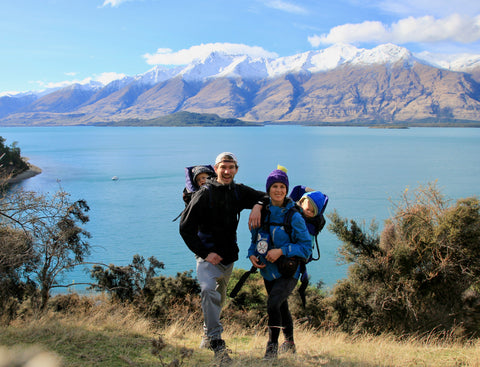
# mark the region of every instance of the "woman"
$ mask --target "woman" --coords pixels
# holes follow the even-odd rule
[[[304,220],[298,211],[294,212],[291,222],[293,232],[289,235],[284,229],[283,224],[285,214],[295,205],[294,201],[287,197],[289,183],[287,174],[283,170],[277,169],[270,173],[266,182],[266,189],[271,202],[265,207],[265,213],[262,217],[262,227],[252,230],[252,242],[248,252],[249,259],[255,267],[259,269],[264,281],[268,296],[267,305],[268,316],[269,338],[264,359],[273,359],[277,357],[279,347],[278,342],[280,330],[283,330],[285,341],[280,347],[280,351],[288,351],[295,352],[293,329],[293,322],[288,305],[288,298],[296,286],[300,273],[300,262],[293,263],[291,274],[286,274],[283,269],[284,260],[293,258],[306,260],[311,254],[311,239]]]

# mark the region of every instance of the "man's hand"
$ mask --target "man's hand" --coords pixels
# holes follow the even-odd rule
[[[212,252],[208,254],[208,255],[205,259],[205,261],[209,262],[214,265],[218,265],[223,259],[221,256],[215,253]]]
[[[261,263],[256,256],[252,255],[249,258],[252,263],[254,267],[262,269],[261,268],[267,267],[266,266],[266,264]]]
[[[258,204],[255,204],[252,209],[250,214],[249,219],[248,225],[250,230],[254,228],[259,228],[261,224],[261,213],[262,205]]]

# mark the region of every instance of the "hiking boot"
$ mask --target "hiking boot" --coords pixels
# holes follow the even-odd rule
[[[214,356],[215,361],[219,363],[219,366],[225,366],[231,363],[232,361],[228,353],[230,351],[226,348],[225,341],[221,339],[215,339],[210,341],[210,349],[214,350],[215,358]]]
[[[210,344],[210,339],[207,335],[203,335],[199,348],[202,349],[211,349]]]
[[[297,353],[296,352],[296,347],[294,342],[292,341],[284,341],[279,347],[279,353],[285,353],[289,352],[293,354]]]
[[[278,343],[270,342],[268,342],[267,345],[265,354],[263,358],[265,360],[272,360],[277,358],[278,350]]]

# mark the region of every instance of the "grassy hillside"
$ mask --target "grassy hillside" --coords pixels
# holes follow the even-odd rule
[[[78,297],[74,295],[69,302],[76,305],[68,311],[62,310],[62,302],[56,302],[43,316],[25,310],[23,317],[14,321],[8,326],[0,326],[0,366],[27,366],[21,363],[15,365],[12,360],[42,359],[49,361],[41,367],[66,366],[72,367],[81,366],[204,366],[211,365],[213,352],[198,348],[202,333],[200,312],[189,313],[180,305],[173,307],[166,326],[155,326],[154,320],[148,320],[137,313],[129,306],[113,304],[104,297]],[[316,330],[297,321],[296,331],[297,355],[280,355],[277,362],[262,361],[267,337],[265,327],[244,328],[229,320],[224,323],[225,331],[224,336],[228,346],[232,350],[233,366],[359,366],[363,367],[376,366],[480,366],[480,341],[458,343],[453,336],[428,335],[400,340],[387,335],[377,336],[352,336],[334,331]]]

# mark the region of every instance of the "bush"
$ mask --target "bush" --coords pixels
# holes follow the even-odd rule
[[[52,297],[49,301],[48,306],[52,311],[62,313],[70,314],[87,313],[93,308],[93,304],[94,300],[92,297],[82,297],[75,293],[70,293],[66,294],[62,294]]]
[[[425,332],[436,330],[454,331],[460,327],[467,336],[475,335],[480,327],[478,320],[466,315],[465,308],[476,309],[480,303],[479,285],[480,279],[480,204],[477,198],[460,199],[453,206],[442,196],[434,184],[420,187],[412,192],[406,190],[400,201],[394,208],[394,216],[387,220],[380,236],[376,234],[376,224],[372,226],[369,233],[364,233],[355,221],[350,221],[350,228],[347,220],[341,218],[336,211],[330,215],[331,223],[328,228],[344,242],[340,252],[345,262],[351,263],[348,279],[339,282],[334,289],[331,303],[335,313],[335,319],[343,329],[350,332],[358,330],[378,333],[387,331],[399,334]]]
[[[322,327],[327,329],[330,325],[329,316],[330,310],[328,301],[327,303],[328,294],[322,290],[323,284],[324,283],[320,282],[314,286],[308,286],[305,291],[306,300],[305,307],[303,306],[301,296],[295,290],[289,299],[289,304],[292,315],[298,322],[317,328]]]
[[[201,313],[200,296],[200,287],[197,280],[191,277],[192,271],[188,271],[181,273],[177,273],[176,277],[170,277],[162,276],[154,278],[148,284],[144,293],[145,297],[137,298],[137,305],[145,311],[147,316],[155,318],[159,322],[164,323],[168,321],[172,313],[173,308],[181,309],[184,315],[194,312]],[[181,314],[180,312],[175,312],[176,315]]]
[[[132,263],[126,266],[117,266],[111,263],[108,267],[100,264],[94,265],[91,271],[91,277],[97,280],[97,284],[93,285],[91,289],[106,291],[118,300],[123,302],[127,301],[131,302],[136,298],[143,295],[146,288],[156,274],[156,269],[164,269],[164,264],[160,262],[153,256],[148,259],[149,263],[148,268],[143,257],[137,254],[133,258]]]
[[[249,276],[235,298],[229,298],[223,314],[225,319],[229,322],[237,324],[241,327],[263,327],[266,323],[267,317],[266,304],[267,296],[264,284],[263,279],[259,272],[255,272]],[[227,296],[228,296],[246,270],[240,269],[234,269],[228,285]]]

